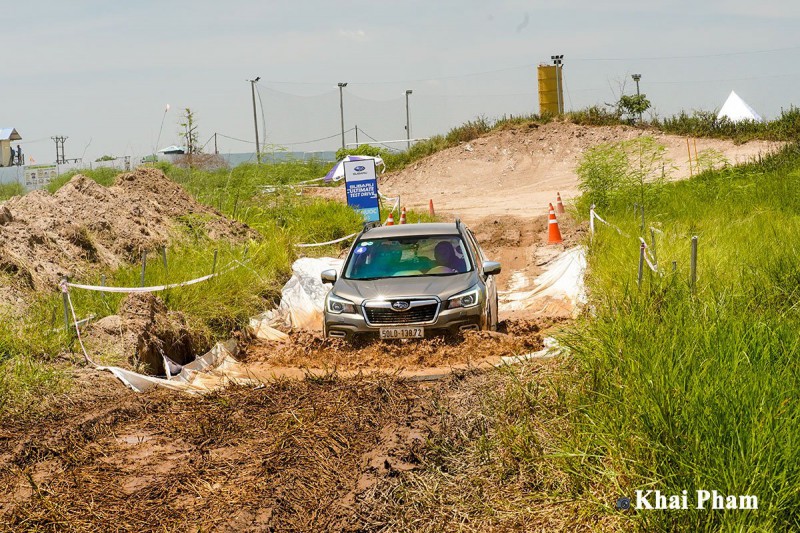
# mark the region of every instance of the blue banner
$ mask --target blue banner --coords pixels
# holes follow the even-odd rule
[[[344,161],[344,167],[347,201],[348,205],[361,213],[364,218],[365,222],[375,222],[380,220],[378,197],[378,190],[374,160],[365,160],[363,161]]]

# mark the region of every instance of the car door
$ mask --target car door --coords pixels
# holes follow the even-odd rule
[[[477,263],[476,268],[484,281],[486,286],[487,301],[490,308],[491,315],[495,324],[489,327],[491,329],[496,330],[496,325],[499,320],[498,307],[498,300],[495,276],[486,276],[483,271],[482,263],[487,260],[482,249],[478,243],[471,230],[467,229],[466,233],[469,246],[474,252],[473,254]]]

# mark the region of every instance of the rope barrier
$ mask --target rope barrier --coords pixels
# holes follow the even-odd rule
[[[202,282],[229,271],[236,267],[236,265],[215,273],[191,280],[183,282],[163,285],[143,287],[118,287],[100,286],[80,284],[66,282],[66,286],[79,289],[96,291],[100,292],[123,293],[145,293],[161,291],[179,287],[187,286]]]
[[[312,247],[323,246],[345,241],[359,234],[356,232],[341,238],[329,241],[318,243],[312,243],[296,244],[293,246],[304,248],[308,247]]]

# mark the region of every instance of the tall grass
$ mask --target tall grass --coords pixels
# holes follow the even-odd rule
[[[11,183],[6,183],[0,184],[0,201],[6,200],[14,196],[25,195],[25,187],[19,182],[13,182]]]
[[[633,496],[636,489],[658,489],[669,495],[702,489],[735,495],[757,495],[759,511],[637,511],[636,518],[644,529],[666,531],[787,531],[800,529],[800,345],[797,334],[800,327],[800,154],[794,147],[763,164],[707,173],[696,179],[667,186],[650,211],[648,223],[656,225],[665,233],[657,237],[657,253],[662,275],[648,274],[637,288],[638,227],[627,204],[616,204],[605,214],[631,238],[601,226],[590,248],[588,284],[591,292],[592,315],[583,320],[567,340],[582,371],[579,392],[572,397],[574,432],[566,449],[564,467],[585,490],[597,482],[617,487],[620,495]],[[690,236],[699,235],[698,283],[693,293],[688,285]]]

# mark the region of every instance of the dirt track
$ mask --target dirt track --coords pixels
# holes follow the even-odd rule
[[[259,387],[237,387],[198,398],[161,391],[141,395],[125,390],[108,374],[82,369],[75,392],[54,398],[38,419],[0,422],[0,530],[74,530],[78,531],[207,530],[388,530],[451,529],[458,524],[468,529],[539,527],[556,528],[573,519],[572,529],[591,529],[591,522],[579,522],[580,510],[573,504],[557,515],[548,499],[549,484],[531,493],[524,478],[507,482],[482,478],[490,497],[473,493],[474,502],[436,508],[435,497],[420,508],[400,495],[420,483],[437,483],[439,444],[455,451],[470,444],[464,435],[494,430],[473,407],[496,392],[501,398],[508,383],[498,371],[459,370],[444,380],[429,383],[399,379],[398,370],[433,371],[463,365],[467,367],[540,349],[545,330],[570,315],[561,308],[547,308],[546,312],[501,313],[501,334],[471,334],[462,342],[437,341],[379,344],[352,348],[302,332],[281,343],[258,343],[248,346],[242,359],[256,369],[286,369],[285,375],[302,375],[307,367],[328,370],[328,375],[310,374],[304,379],[270,381]],[[515,271],[532,280],[557,252],[579,241],[585,228],[562,217],[563,245],[546,246],[546,214],[528,214],[525,197],[508,195],[505,201],[521,216],[476,216],[469,222],[491,259],[502,261],[504,270],[497,282],[502,290],[510,286]],[[519,369],[534,392],[563,360],[530,362]],[[451,198],[475,199],[481,190],[445,181]],[[526,501],[515,512],[491,511],[517,499]],[[473,406],[452,424],[462,402]],[[548,402],[540,398],[537,410]]]

